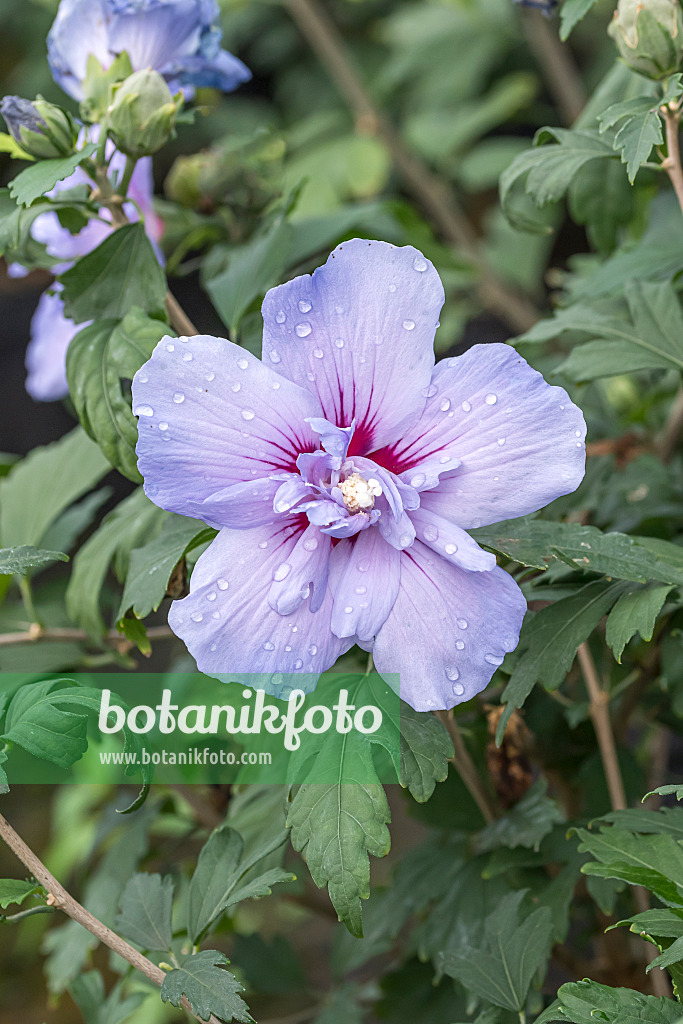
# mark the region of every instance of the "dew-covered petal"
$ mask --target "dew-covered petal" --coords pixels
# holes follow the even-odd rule
[[[356,239],[340,245],[312,276],[304,275],[269,291],[263,303],[264,326],[263,353],[277,356],[277,371],[319,395],[326,419],[342,427],[357,421],[351,451],[360,455],[390,443],[421,415],[434,361],[433,342],[444,297],[441,281],[433,266],[414,247],[395,247],[383,242]]]
[[[459,468],[442,476],[437,488],[421,493],[421,504],[464,528],[485,525],[538,510],[557,497],[574,491],[583,478],[585,465],[585,422],[582,414],[562,388],[548,385],[540,373],[531,368],[512,347],[500,344],[476,345],[462,355],[439,363],[434,370],[430,396],[420,421],[397,443],[382,454],[396,471],[409,477],[424,472],[422,466],[447,456],[462,460]]]
[[[301,478],[298,474],[287,474],[283,481],[278,487],[273,497],[272,508],[278,514],[288,513],[307,498],[311,497],[311,489]]]
[[[327,589],[320,610],[312,614],[309,599],[288,616],[279,615],[268,603],[268,595],[277,567],[289,561],[301,533],[297,527],[280,523],[247,531],[223,530],[200,557],[193,572],[188,597],[173,603],[169,612],[169,625],[185,643],[201,671],[228,681],[235,680],[280,696],[295,687],[310,691],[315,687],[319,674],[329,668],[353,643],[333,635],[330,628],[332,597]]]
[[[211,511],[211,524],[219,527],[233,523],[234,502],[226,491],[226,510],[221,507],[220,493],[231,486],[279,474],[296,472],[295,461],[300,451],[314,448],[318,440],[304,420],[321,412],[314,396],[276,374],[248,352],[225,339],[199,335],[187,339],[166,337],[158,343],[150,360],[136,373],[133,384],[133,411],[138,417],[138,462],[148,496],[160,507],[188,516],[203,518],[203,509]],[[258,499],[261,508],[270,494],[270,509],[276,490],[267,485]]]
[[[243,483],[232,484],[213,493],[202,501],[192,499],[188,503],[194,510],[191,515],[217,528],[246,529],[272,522],[274,518],[274,508],[277,494],[286,478],[298,481],[298,477],[287,473],[275,473],[265,477],[255,477]]]
[[[417,537],[420,541],[449,562],[463,569],[477,572],[492,570],[497,564],[495,555],[485,551],[463,530],[448,520],[423,507],[411,513],[411,519],[415,528]]]
[[[66,373],[66,355],[68,347],[74,336],[88,325],[87,323],[76,324],[64,315],[63,302],[59,293],[59,285],[41,295],[31,322],[31,337],[26,353],[26,367],[27,371],[26,388],[31,397],[38,401],[54,401],[65,397],[69,393]]]
[[[47,38],[48,60],[53,77],[59,86],[76,100],[83,100],[82,84],[85,77],[88,57],[91,53],[103,66],[108,67],[114,57],[109,50],[107,27],[106,0],[61,0],[56,17]]]
[[[401,698],[418,711],[449,708],[469,699],[485,688],[505,654],[516,647],[527,603],[511,576],[498,567],[485,572],[470,572],[448,562],[417,540],[410,550],[401,554],[401,576],[399,592],[390,614],[377,635],[373,648],[376,669],[389,680],[391,674],[399,674]]]
[[[317,612],[322,605],[326,594],[331,544],[330,537],[322,533],[317,527],[310,525],[300,535],[286,562],[282,562],[273,572],[273,581],[268,594],[270,607],[281,615],[289,615],[310,597],[310,611]]]
[[[334,605],[332,615],[332,631],[340,637],[357,636],[360,641],[368,642],[376,635],[391,611],[399,591],[401,555],[397,549],[387,544],[377,529],[368,529],[359,533],[356,538],[340,542],[334,549],[330,561],[330,589],[334,595]]]
[[[355,428],[354,424],[345,428],[341,428],[322,418],[317,418],[309,420],[311,428],[320,436],[320,444],[326,452],[342,461],[346,458],[347,451]]]

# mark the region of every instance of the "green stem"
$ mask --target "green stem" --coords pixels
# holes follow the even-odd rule
[[[35,607],[30,580],[28,576],[21,576],[19,583],[20,591],[24,607],[29,618],[30,622],[38,626],[42,626]]]
[[[130,156],[126,157],[126,165],[121,180],[118,185],[116,191],[119,196],[126,197],[129,185],[138,160]]]

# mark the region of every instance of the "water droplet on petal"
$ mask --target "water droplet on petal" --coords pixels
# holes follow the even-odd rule
[[[410,319],[405,319],[402,325],[405,330],[412,331],[415,327],[415,322]]]
[[[504,658],[490,653],[484,655],[484,660],[489,664],[494,666],[498,666],[503,663]]]
[[[456,667],[453,666],[445,669],[447,678],[451,681],[455,681],[459,679],[460,673]]]
[[[190,616],[193,621],[198,623],[203,620],[203,616],[201,612],[197,611],[193,611]]]
[[[169,425],[167,422],[163,421],[158,424],[158,426],[160,431],[165,431],[167,430]]]
[[[241,415],[244,420],[249,421],[253,419],[255,415],[254,411],[249,408],[245,408],[241,410]]]
[[[310,322],[304,321],[296,326],[295,331],[298,337],[303,338],[308,336],[311,332],[312,328]]]
[[[217,644],[215,642],[210,645],[210,650],[211,652],[215,652],[217,648]]]
[[[446,544],[444,549],[447,555],[452,555],[458,551],[457,546],[453,543]]]
[[[504,437],[500,437],[496,440],[499,446],[503,446],[506,442],[506,438]]]
[[[457,682],[453,684],[452,691],[456,696],[461,696],[464,692],[464,686]]]
[[[278,382],[273,382],[271,385],[272,389],[277,390],[281,389],[280,388],[280,383]]]
[[[465,644],[462,640],[456,640],[455,645],[456,649],[460,650],[464,650]]]
[[[420,255],[415,257],[413,264],[414,269],[419,272],[423,272],[427,270],[428,265],[426,260]]]
[[[282,359],[276,349],[271,349],[269,355],[271,362],[275,363],[279,363]]]
[[[315,376],[312,372],[308,371],[306,375],[307,379],[311,382],[315,382]]]
[[[145,416],[147,417],[155,415],[152,407],[148,405],[139,405],[134,411],[134,415],[139,416]]]
[[[193,357],[192,352],[188,351],[183,354],[183,361],[187,362],[192,361]]]
[[[312,307],[310,301],[302,300],[298,302],[298,308],[300,312],[305,313],[309,312]]]
[[[440,411],[446,412],[450,409],[451,403],[449,399],[445,398],[440,402]]]
[[[339,349],[343,348],[344,346],[344,340],[341,338],[336,338],[334,342],[335,346]]]
[[[229,585],[228,581],[223,578],[217,578],[216,584],[219,590],[224,591],[228,589]]]
[[[146,373],[138,372],[137,376],[137,380],[141,383],[147,383],[149,379],[148,375]]]
[[[355,589],[355,593],[359,595],[364,595],[367,591],[367,587],[366,587],[362,585],[361,586],[357,586]]]
[[[426,481],[426,477],[424,473],[418,473],[410,479],[410,486],[414,488],[418,488],[422,486]]]
[[[336,305],[335,308],[335,312],[339,315],[343,314],[345,310],[343,306],[341,305]]]
[[[182,392],[175,392],[173,395],[173,402],[176,404],[181,404],[185,399],[185,394]]]
[[[318,540],[314,537],[308,537],[303,542],[303,546],[305,550],[309,551],[313,551],[317,549],[318,545]]]
[[[297,659],[294,664],[294,669],[296,670],[300,670],[303,666],[303,662],[301,659]]]
[[[438,529],[434,526],[430,524],[430,525],[425,526],[423,533],[424,539],[428,542],[435,542],[438,538]]]
[[[471,411],[472,406],[467,400],[463,401],[461,407],[463,411],[467,412]]]
[[[440,464],[444,465],[453,461],[451,456],[445,455],[441,457],[440,458]]]
[[[291,645],[285,645],[285,652],[289,653],[292,649]]]
[[[358,571],[362,572],[366,572],[369,568],[369,564],[367,563],[363,563],[359,562],[358,564],[357,562],[357,567]]]
[[[284,311],[281,310],[276,314],[275,319],[278,324],[284,323],[286,319],[286,315]]]
[[[318,647],[314,644],[311,644],[308,650],[309,655],[312,657],[316,655],[318,651]]]
[[[277,582],[281,582],[287,577],[291,570],[291,565],[285,562],[280,564],[273,573],[273,580]]]
[[[492,393],[485,396],[485,400],[486,404],[490,405],[494,405],[497,401],[497,396]]]
[[[217,594],[213,591],[209,592],[206,596],[207,601],[212,602],[216,600],[217,598]]]
[[[244,358],[241,358],[237,360],[237,365],[240,369],[245,370],[248,368],[248,360]]]
[[[407,534],[400,537],[400,544],[402,548],[409,547],[412,543],[413,537]]]
[[[581,437],[581,432],[580,430],[576,430],[575,432],[575,436],[577,437]]]
[[[353,606],[349,606],[346,606],[344,610],[346,614],[351,614],[353,611]]]
[[[235,393],[239,392],[241,388],[241,384],[238,382],[236,382],[231,385],[231,390]]]
[[[457,625],[460,629],[466,629],[468,626],[467,620],[466,620],[462,618],[458,618],[456,621]]]
[[[209,382],[212,382],[215,378],[215,373],[213,372],[209,372],[209,373],[205,375],[205,379]]]
[[[391,293],[395,293],[396,291],[396,285],[392,283],[393,284],[389,284],[389,290]]]
[[[267,641],[263,643],[263,649],[267,651],[272,651],[275,649],[275,645],[270,641]]]
[[[313,353],[314,357],[318,359],[322,359],[324,355],[323,350],[319,349],[315,349]]]
[[[175,346],[170,343],[166,345],[166,349],[168,352],[172,352],[175,350]]]
[[[431,384],[424,388],[421,393],[423,397],[428,398],[434,397],[438,393],[438,388],[436,384]]]

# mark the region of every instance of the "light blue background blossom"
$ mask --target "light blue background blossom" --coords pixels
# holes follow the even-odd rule
[[[106,69],[121,52],[128,52],[134,70],[151,68],[163,74],[173,92],[181,88],[191,93],[196,86],[209,86],[228,92],[252,76],[242,61],[220,47],[222,32],[219,26],[220,11],[216,0],[61,0],[57,15],[48,37],[48,59],[54,79],[68,94],[78,100],[83,98],[82,84],[85,77],[88,57],[92,54]]]
[[[26,354],[27,381],[26,390],[37,401],[51,401],[61,399],[69,393],[66,372],[66,352],[73,337],[88,324],[77,324],[65,317],[59,285],[52,287],[41,296],[31,323],[31,335]],[[60,261],[53,269],[56,274],[70,268],[74,260],[89,253],[113,231],[109,211],[102,209],[98,218],[93,218],[75,235],[61,225],[57,213],[50,211],[37,217],[31,227],[32,238],[45,245],[48,256]],[[142,158],[137,164],[129,186],[131,202],[124,204],[124,210],[130,221],[137,221],[141,213],[144,217],[146,231],[156,249],[158,258],[163,262],[163,256],[158,246],[163,230],[163,223],[154,211],[152,203],[154,189],[151,158]],[[71,176],[56,185],[50,195],[90,182],[84,171],[79,168]],[[111,157],[110,172],[122,174],[126,157],[114,151],[113,143],[108,143],[107,156]],[[20,276],[26,271],[18,265],[13,264],[8,268],[11,275]],[[90,136],[96,140],[98,131],[91,129]]]
[[[371,651],[380,674],[400,674],[401,697],[418,710],[452,707],[483,689],[506,654],[516,646],[526,603],[514,580],[464,531],[531,512],[576,488],[584,475],[586,423],[563,389],[549,386],[510,346],[480,345],[434,366],[433,341],[445,295],[437,271],[416,249],[357,239],[337,247],[323,268],[271,290],[264,300],[263,362],[227,340],[205,336],[162,340],[133,382],[133,410],[139,418],[138,457],[147,495],[162,508],[204,520],[221,531],[194,568],[189,596],[172,604],[168,621],[206,673],[231,678],[242,673],[260,673],[259,685],[282,697],[295,685],[307,690],[354,642]]]

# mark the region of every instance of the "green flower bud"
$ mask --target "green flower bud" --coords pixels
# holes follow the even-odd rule
[[[27,154],[38,159],[49,159],[67,156],[74,153],[78,136],[78,127],[69,113],[39,97],[34,102],[15,96],[5,96],[0,104],[0,110],[10,133],[15,140]]]
[[[143,70],[134,73],[119,85],[112,87],[112,100],[108,110],[108,123],[110,131],[119,149],[129,156],[140,157],[154,154],[167,142],[174,129],[177,114],[182,104],[182,94],[174,99],[163,77],[154,70]]]
[[[679,70],[683,59],[683,14],[678,0],[620,0],[608,33],[615,39],[621,57],[630,68],[652,79],[663,79]]]

